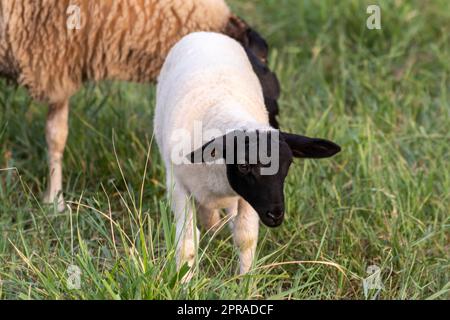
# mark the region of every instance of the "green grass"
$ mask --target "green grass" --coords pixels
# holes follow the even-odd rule
[[[205,234],[200,243],[199,270],[191,283],[184,286],[178,279],[174,256],[174,230],[171,213],[165,200],[164,169],[152,136],[155,90],[153,86],[112,83],[88,86],[72,99],[69,140],[65,160],[65,192],[72,211],[60,214],[39,204],[47,179],[44,131],[45,106],[32,101],[25,91],[0,83],[0,169],[0,209],[0,299],[248,299],[274,298],[279,299],[449,299],[450,199],[450,3],[446,0],[424,1],[381,1],[383,30],[366,30],[367,1],[314,1],[286,0],[244,1],[232,0],[230,5],[265,35],[272,45],[271,65],[279,75],[283,87],[281,127],[290,131],[332,139],[343,146],[342,154],[332,159],[298,161],[291,171],[286,186],[287,219],[277,231],[262,227],[254,273],[241,278],[237,276],[238,258],[227,228],[217,235]],[[364,295],[362,281],[370,264],[380,266],[384,290]],[[66,268],[72,264],[82,269],[81,290],[68,290]]]

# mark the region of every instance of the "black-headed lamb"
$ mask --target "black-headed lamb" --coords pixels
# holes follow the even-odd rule
[[[256,59],[255,63],[265,65],[267,54],[267,43],[242,20],[233,15],[224,0],[103,0],[99,1],[85,0],[46,0],[42,1],[28,0],[1,0],[0,5],[0,75],[28,88],[31,97],[49,103],[49,110],[46,128],[46,135],[50,176],[44,202],[49,203],[57,203],[60,210],[65,208],[62,193],[62,160],[68,134],[69,99],[81,86],[83,82],[110,79],[140,82],[151,82],[156,78],[170,48],[185,35],[194,31],[213,31],[225,33],[235,38],[243,44]],[[79,26],[70,27],[67,22],[77,13]],[[69,8],[78,8],[78,11],[68,11]]]
[[[157,103],[154,123],[156,139],[166,167],[167,190],[176,222],[177,262],[178,268],[186,263],[192,267],[196,256],[196,243],[199,233],[194,222],[194,214],[210,228],[219,223],[220,210],[224,209],[232,220],[233,237],[240,254],[240,273],[247,273],[251,268],[257,243],[259,221],[270,227],[280,226],[284,218],[284,198],[283,189],[285,177],[294,158],[318,158],[331,157],[340,151],[340,147],[330,141],[281,132],[270,126],[261,85],[243,48],[238,42],[224,35],[210,32],[198,32],[184,37],[170,52],[160,74],[157,89]],[[187,280],[192,276],[192,272],[185,276]]]

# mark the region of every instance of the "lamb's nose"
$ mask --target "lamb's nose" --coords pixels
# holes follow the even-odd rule
[[[278,208],[267,212],[267,216],[276,221],[280,220],[284,216],[284,212],[283,208]]]

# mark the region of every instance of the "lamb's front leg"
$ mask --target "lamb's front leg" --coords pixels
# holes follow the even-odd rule
[[[259,218],[257,213],[245,200],[241,199],[238,201],[237,214],[232,223],[234,243],[238,246],[240,261],[240,274],[244,274],[248,272],[252,266],[255,257],[259,228]]]
[[[194,208],[193,201],[183,187],[177,183],[173,186],[172,209],[174,213],[176,226],[176,258],[178,271],[186,263],[192,269],[183,277],[183,282],[189,282],[193,275],[193,268],[195,261],[199,239],[199,231],[194,222]]]
[[[52,204],[56,202],[58,210],[61,212],[65,210],[65,204],[62,192],[62,160],[68,134],[68,126],[69,106],[68,101],[63,103],[51,105],[49,108],[46,125],[46,138],[48,150],[49,175],[49,179],[46,192],[43,199],[45,204]]]

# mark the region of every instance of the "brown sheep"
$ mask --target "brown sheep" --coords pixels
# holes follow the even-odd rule
[[[195,31],[212,31],[225,33],[237,39],[265,65],[267,56],[267,46],[262,38],[248,27],[246,23],[233,15],[224,0],[103,0],[99,1],[85,0],[0,0],[0,75],[26,87],[33,98],[49,103],[49,111],[46,126],[46,133],[50,178],[44,199],[44,203],[57,203],[59,210],[64,210],[65,206],[62,194],[62,159],[68,133],[69,99],[86,81],[97,81],[109,79],[139,82],[151,82],[155,80],[168,52],[175,43],[185,35]],[[77,14],[79,25],[72,29],[67,23]],[[78,12],[67,11],[70,8],[77,8]]]

